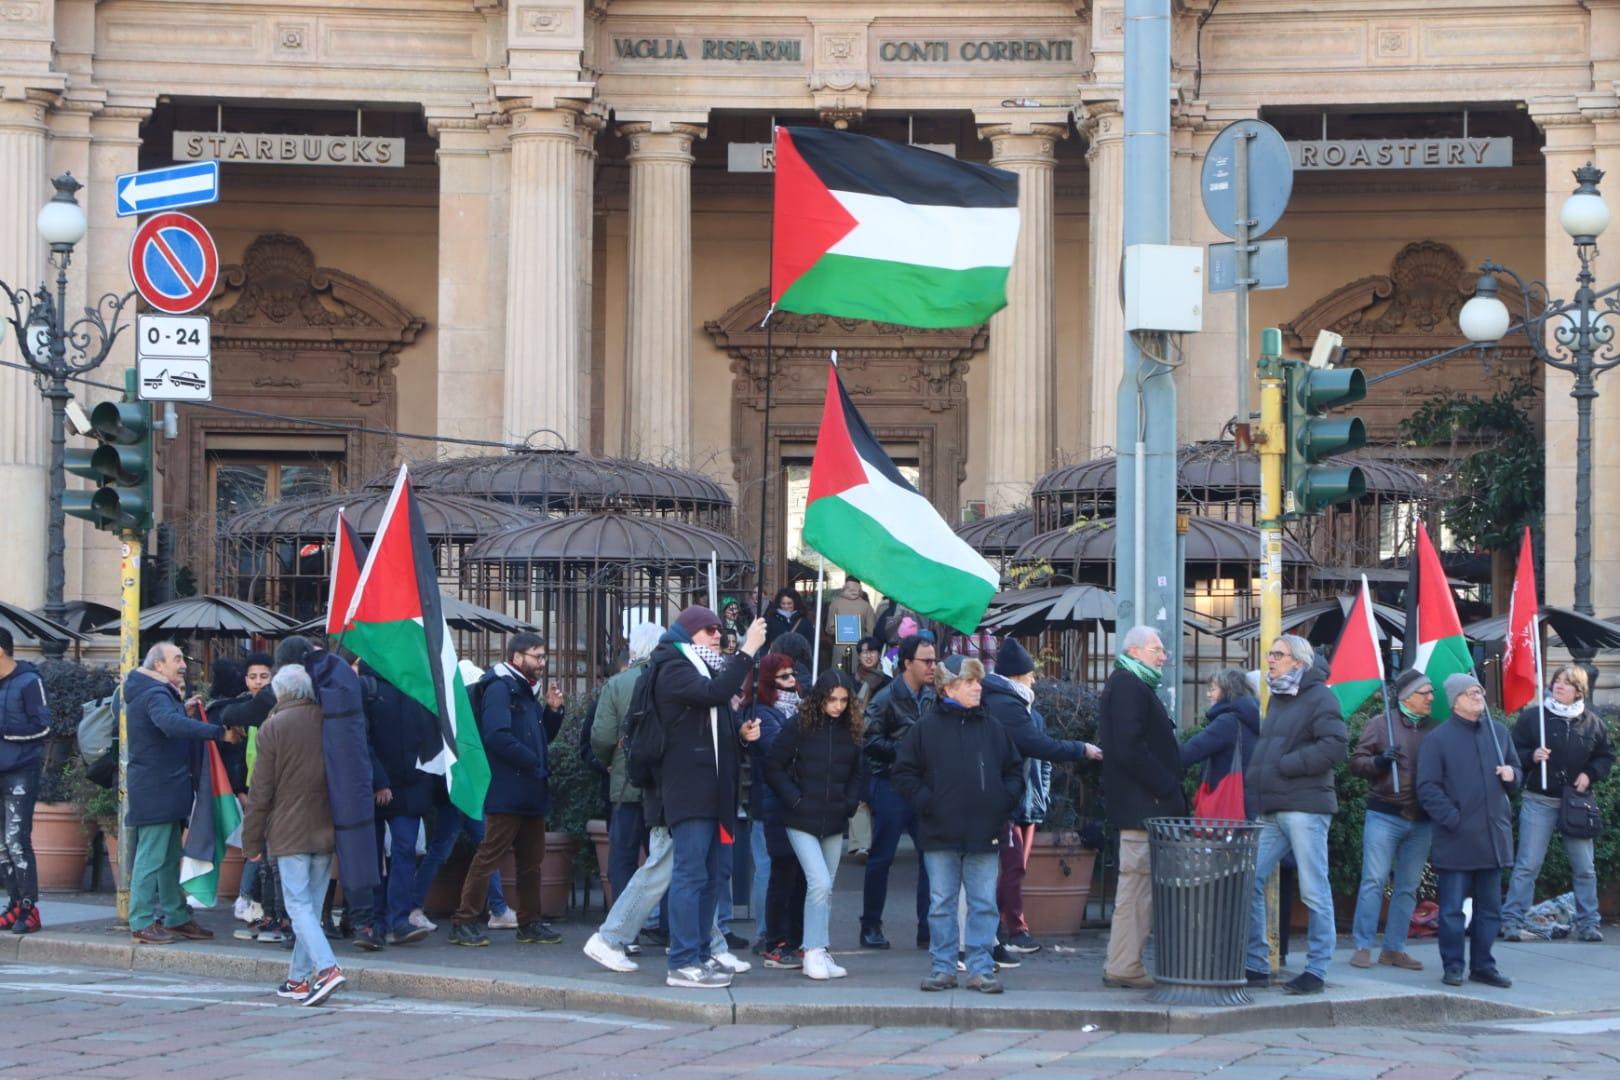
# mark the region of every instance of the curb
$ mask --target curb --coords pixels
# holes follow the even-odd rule
[[[1326,998],[1258,1004],[1245,1008],[1077,1008],[1074,995],[1048,991],[1017,993],[990,1001],[968,990],[941,993],[936,1006],[884,1000],[883,991],[844,993],[836,1000],[807,1000],[788,989],[750,991],[740,1000],[729,991],[702,999],[660,988],[609,990],[581,979],[453,975],[385,962],[345,964],[351,983],[366,992],[422,1000],[451,1000],[582,1013],[615,1013],[639,1018],[722,1026],[738,1024],[941,1026],[959,1029],[1016,1028],[1076,1030],[1089,1026],[1113,1032],[1203,1035],[1267,1029],[1402,1025],[1419,1017],[1429,1025],[1546,1017],[1548,1012],[1456,994],[1428,992],[1335,1001]],[[274,984],[286,975],[286,959],[217,952],[189,946],[156,948],[49,936],[0,936],[0,959],[182,974]]]

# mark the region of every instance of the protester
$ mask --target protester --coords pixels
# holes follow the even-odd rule
[[[412,892],[412,908],[408,917],[409,924],[432,932],[438,928],[425,914],[424,905],[432,883],[462,835],[476,848],[482,844],[486,832],[484,820],[469,818],[449,801],[447,786],[442,778],[433,778],[434,820],[426,853],[418,864]],[[488,929],[517,929],[517,917],[505,900],[500,871],[495,869],[490,876],[486,899],[490,917],[486,925]]]
[[[723,633],[732,635],[740,642],[753,618],[750,608],[735,597],[723,597],[721,605],[721,623]]]
[[[781,634],[766,648],[766,652],[783,655],[791,660],[798,683],[805,688],[811,684],[811,669],[814,658],[811,643],[807,638],[796,632],[790,631]]]
[[[933,680],[937,661],[934,643],[914,634],[901,640],[899,651],[899,675],[873,698],[866,710],[865,751],[871,775],[867,801],[872,814],[872,839],[864,876],[864,888],[859,941],[862,948],[888,949],[891,945],[881,930],[890,873],[902,831],[909,835],[919,855],[916,900],[918,949],[929,947],[929,906],[930,892],[915,811],[892,784],[891,771],[901,739],[934,702]]]
[[[880,639],[870,636],[861,640],[857,647],[857,663],[855,675],[860,687],[858,699],[864,707],[892,681],[892,677],[884,670],[882,653],[884,644]]]
[[[824,642],[832,647],[824,656],[832,663],[844,666],[854,650],[854,644],[870,635],[876,620],[876,614],[858,578],[849,575],[845,580],[839,593],[824,605],[824,618],[821,630]],[[837,643],[838,620],[842,615],[856,618],[856,642]]]
[[[1350,962],[1353,967],[1369,969],[1386,885],[1393,869],[1393,883],[1379,964],[1417,971],[1424,965],[1405,950],[1410,924],[1431,844],[1431,823],[1416,795],[1416,769],[1421,746],[1430,732],[1434,690],[1427,676],[1411,668],[1397,678],[1394,690],[1396,705],[1380,716],[1369,717],[1350,759],[1350,770],[1369,781],[1362,835],[1363,866],[1353,924],[1355,951]]]
[[[664,628],[656,623],[640,623],[629,634],[629,667],[606,681],[598,697],[596,711],[590,730],[591,747],[598,760],[607,763],[610,775],[609,790],[610,805],[608,878],[614,897],[620,897],[637,868],[640,852],[647,845],[649,830],[643,814],[642,791],[628,778],[626,749],[623,743],[632,698],[636,684],[646,669],[648,660],[664,632]]]
[[[766,648],[774,645],[778,637],[785,633],[796,633],[807,641],[814,628],[810,624],[810,615],[805,609],[805,603],[798,593],[790,587],[784,587],[776,593],[766,617]]]
[[[820,675],[794,717],[789,718],[766,755],[766,774],[769,785],[782,800],[787,837],[806,880],[803,914],[803,970],[813,980],[841,979],[848,973],[828,955],[831,894],[842,851],[845,826],[858,804],[866,780],[861,746],[864,727],[853,678],[834,667]]]
[[[417,867],[417,842],[425,817],[433,812],[434,778],[418,768],[418,763],[431,760],[438,753],[440,736],[436,716],[383,678],[366,663],[356,665],[364,693],[369,742],[373,757],[373,784],[380,816],[387,821],[389,841],[385,920],[388,944],[407,944],[423,939],[432,931],[410,923]]]
[[[1168,655],[1157,632],[1148,626],[1135,626],[1124,635],[1115,664],[1098,700],[1099,734],[1103,753],[1103,787],[1109,824],[1119,831],[1119,877],[1103,977],[1104,985],[1113,988],[1145,988],[1154,985],[1141,960],[1152,922],[1151,857],[1144,823],[1148,818],[1185,815],[1186,809],[1182,788],[1179,748],[1171,720],[1156,693]]]
[[[208,940],[215,936],[191,918],[179,885],[182,828],[189,819],[195,794],[192,765],[194,742],[238,738],[232,730],[196,719],[201,699],[180,700],[187,663],[178,646],[165,641],[150,648],[141,667],[128,674],[123,685],[128,740],[126,778],[128,800],[125,824],[137,830],[130,886],[129,924],[134,944],[167,945],[179,939]],[[168,920],[185,920],[165,927],[157,921],[157,903]]]
[[[749,814],[766,856],[762,866],[756,856],[756,885],[762,873],[766,878],[759,930],[762,960],[767,968],[798,969],[804,965],[798,951],[803,941],[806,886],[805,873],[793,851],[785,823],[783,802],[772,784],[763,780],[752,785]],[[755,685],[750,692],[745,718],[759,723],[760,737],[750,745],[750,763],[757,777],[768,778],[767,758],[782,731],[794,722],[800,703],[790,659],[779,654],[767,654],[760,662]]]
[[[244,735],[239,744],[221,743],[221,754],[236,795],[245,798],[249,790],[250,774],[248,762],[256,757],[256,726],[250,727],[238,718],[249,713],[248,707],[256,695],[268,687],[272,676],[272,658],[268,653],[252,652],[243,659],[242,688],[234,695],[225,695],[216,674],[216,693],[212,695],[209,705],[210,719],[227,727],[237,727]],[[244,862],[238,895],[232,909],[236,919],[252,925],[264,919],[264,906],[254,898],[259,889],[258,879],[268,861]]]
[[[965,950],[966,988],[993,995],[1003,992],[992,955],[997,929],[996,888],[1002,844],[1008,822],[1024,793],[1024,764],[1006,730],[981,708],[983,665],[977,660],[955,656],[948,658],[936,674],[937,697],[923,717],[902,736],[892,771],[893,785],[914,808],[931,891],[929,914],[931,973],[921,984],[925,992],[955,989],[959,945]],[[959,941],[958,902],[965,889],[967,908],[965,941]]]
[[[479,729],[490,764],[490,782],[485,801],[485,834],[468,869],[449,939],[452,944],[479,947],[490,944],[479,923],[490,878],[509,850],[516,855],[518,944],[559,944],[563,938],[541,918],[542,861],[545,853],[545,818],[550,810],[548,745],[562,728],[564,698],[555,681],[547,687],[544,709],[536,696],[539,680],[546,670],[547,647],[538,634],[524,632],[512,636],[506,645],[507,662],[495,664],[476,685]]]
[[[731,984],[731,971],[744,962],[729,964],[714,954],[709,932],[717,916],[720,860],[731,833],[721,827],[737,819],[738,739],[746,744],[759,738],[759,722],[750,721],[738,728],[730,706],[766,637],[764,620],[751,624],[739,654],[727,659],[717,651],[720,632],[718,615],[708,608],[694,606],[684,609],[659,644],[652,659],[657,675],[652,685],[652,700],[666,740],[655,787],[662,822],[669,828],[675,850],[669,906],[668,986],[693,989],[723,988]]]
[[[1026,782],[1023,796],[1009,823],[1007,843],[1001,847],[997,901],[1000,918],[995,958],[1000,967],[1017,967],[1017,955],[1038,952],[1043,946],[1031,935],[1023,912],[1023,884],[1037,825],[1045,819],[1048,804],[1052,763],[1102,759],[1102,749],[1083,741],[1054,739],[1046,733],[1045,718],[1034,708],[1036,672],[1034,659],[1014,638],[1004,640],[996,657],[996,671],[983,677],[983,709],[1003,726],[1026,763]]]
[[[32,821],[41,779],[45,745],[51,727],[43,681],[33,663],[14,660],[14,638],[10,631],[0,626],[0,878],[5,881],[9,903],[0,918],[0,930],[9,929],[16,934],[36,933],[41,927],[38,888],[38,871],[31,841]]]
[[[277,990],[277,995],[314,1007],[347,981],[320,926],[319,912],[336,844],[323,745],[324,718],[307,671],[299,664],[286,664],[277,670],[271,683],[278,702],[260,731],[253,787],[242,825],[244,850],[255,852],[251,860],[263,859],[262,851],[279,862],[284,901],[294,928],[295,939],[288,977]]]
[[[1289,851],[1296,857],[1301,898],[1310,912],[1307,936],[1306,970],[1283,986],[1291,994],[1321,993],[1337,937],[1328,874],[1328,833],[1337,805],[1333,770],[1347,758],[1348,738],[1338,699],[1326,685],[1326,670],[1307,641],[1296,635],[1281,635],[1266,653],[1269,700],[1259,739],[1245,771],[1245,788],[1254,792],[1255,807],[1262,825],[1251,909],[1247,978],[1252,986],[1270,985],[1270,950],[1267,934],[1266,881]]]
[[[1501,870],[1514,862],[1510,795],[1523,778],[1514,755],[1511,732],[1487,716],[1484,690],[1472,674],[1455,674],[1445,679],[1444,688],[1452,716],[1426,737],[1420,750],[1417,772],[1417,797],[1434,824],[1430,859],[1437,876],[1438,940],[1445,984],[1456,986],[1464,981],[1464,932],[1467,925],[1469,980],[1500,988],[1511,987],[1511,980],[1499,972],[1491,952],[1501,923]],[[1472,899],[1471,918],[1464,910],[1464,902]]]
[[[1534,899],[1534,889],[1552,833],[1557,830],[1564,793],[1568,788],[1582,794],[1609,775],[1615,761],[1606,724],[1587,704],[1588,677],[1585,671],[1571,664],[1555,672],[1544,700],[1520,711],[1512,735],[1524,782],[1519,815],[1518,851],[1502,912],[1503,935],[1510,940],[1533,941],[1543,937],[1524,925],[1526,913]],[[1572,872],[1576,911],[1573,933],[1580,942],[1600,942],[1594,838],[1564,835],[1562,841]],[[1545,713],[1545,741],[1541,738],[1542,709]],[[1542,762],[1546,764],[1546,784],[1542,783]]]

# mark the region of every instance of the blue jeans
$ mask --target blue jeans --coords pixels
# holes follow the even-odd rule
[[[648,841],[648,858],[634,873],[621,893],[616,894],[614,904],[597,932],[614,947],[621,950],[635,941],[640,930],[657,910],[669,888],[673,873],[673,840],[667,828],[657,827],[650,830]],[[710,956],[726,951],[726,942],[716,926],[710,937]]]
[[[1260,837],[1255,886],[1251,905],[1249,950],[1246,965],[1252,971],[1270,971],[1270,963],[1264,883],[1291,850],[1298,865],[1298,880],[1302,899],[1309,912],[1306,972],[1324,979],[1337,941],[1327,863],[1327,839],[1332,815],[1289,811],[1261,815],[1260,822],[1264,827]]]
[[[397,815],[387,819],[390,839],[389,858],[389,871],[386,882],[386,909],[384,922],[388,930],[403,934],[410,929],[408,918],[415,906],[416,852],[417,837],[421,826],[421,818],[408,815]]]
[[[936,974],[955,972],[959,945],[959,898],[965,885],[967,904],[965,959],[968,975],[994,975],[995,966],[992,955],[999,919],[995,896],[999,872],[999,854],[995,852],[966,854],[958,851],[923,852],[922,860],[926,866],[931,890],[929,915],[931,971]]]
[[[1359,950],[1371,950],[1374,945],[1385,885],[1393,869],[1394,881],[1382,948],[1389,952],[1404,952],[1418,890],[1430,851],[1431,823],[1410,821],[1400,816],[1368,810],[1365,815],[1363,838],[1363,868],[1353,923],[1354,945]]]
[[[915,812],[887,778],[873,776],[867,799],[872,821],[872,839],[865,871],[863,905],[861,923],[863,927],[880,927],[886,900],[889,874],[902,832],[909,834],[920,853]],[[926,859],[919,858],[916,904],[919,935],[928,924],[930,893]]]
[[[788,839],[805,875],[806,889],[804,908],[804,927],[802,947],[806,950],[829,947],[830,904],[833,886],[844,845],[842,833],[820,839],[806,832],[789,828],[787,832]]]
[[[616,901],[637,871],[640,849],[649,844],[648,831],[645,826],[642,803],[613,803],[609,829],[609,855],[608,878]],[[660,925],[655,906],[647,924],[647,929],[655,929]]]
[[[673,871],[670,885],[668,969],[672,970],[704,964],[713,954],[710,931],[716,920],[721,858],[725,852],[719,838],[717,819],[696,818],[683,821],[670,828],[674,848]]]
[[[311,977],[335,965],[337,961],[320,925],[320,913],[328,881],[332,854],[312,854],[284,855],[277,858],[284,904],[295,935],[295,942],[289,968],[289,978],[295,981]]]
[[[755,921],[755,939],[763,937],[765,920],[766,898],[772,862],[766,839],[764,821],[756,819],[750,821],[750,848],[753,865],[753,873],[750,896],[750,912]]]
[[[1561,800],[1526,792],[1522,796],[1519,820],[1518,852],[1501,915],[1502,926],[1511,932],[1522,928],[1526,914],[1534,899],[1535,884],[1540,872],[1547,848],[1556,829]],[[1575,931],[1598,928],[1599,921],[1593,840],[1562,836],[1564,848],[1571,867],[1576,904]]]
[[[1444,969],[1448,971],[1461,971],[1464,966],[1465,921],[1462,908],[1464,899],[1472,897],[1472,919],[1466,931],[1469,945],[1468,967],[1475,971],[1491,971],[1496,969],[1492,948],[1502,922],[1500,868],[1465,871],[1437,870],[1438,938],[1439,951]]]
[[[263,860],[258,861],[244,861],[237,898],[249,901],[253,900],[255,889]]]
[[[427,852],[418,866],[412,894],[412,910],[422,908],[433,880],[453,849],[458,838],[465,833],[475,846],[482,843],[484,832],[484,821],[469,819],[451,804],[439,808],[433,833]],[[491,876],[487,894],[488,906],[492,915],[503,915],[509,908],[502,891],[500,875],[498,871]]]

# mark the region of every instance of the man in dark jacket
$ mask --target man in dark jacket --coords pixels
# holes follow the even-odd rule
[[[866,710],[865,750],[871,775],[867,801],[872,816],[872,837],[865,873],[860,938],[861,947],[883,949],[891,947],[882,930],[889,874],[902,832],[908,834],[920,855],[916,899],[918,948],[929,946],[928,913],[930,894],[914,810],[893,786],[890,774],[899,743],[907,731],[934,702],[933,678],[937,662],[934,641],[913,634],[901,641],[898,652],[899,675],[872,698]]]
[[[1256,809],[1262,824],[1254,891],[1252,896],[1247,976],[1251,985],[1269,985],[1271,977],[1265,894],[1266,880],[1290,851],[1295,856],[1302,900],[1310,911],[1305,971],[1283,987],[1292,994],[1320,994],[1337,939],[1328,874],[1328,833],[1337,805],[1333,770],[1347,758],[1347,733],[1338,699],[1326,685],[1326,671],[1309,643],[1297,635],[1281,635],[1266,654],[1269,699],[1259,738],[1245,772],[1245,788],[1254,790]]]
[[[654,670],[651,701],[664,736],[664,750],[653,787],[654,817],[669,830],[673,846],[673,864],[668,906],[669,916],[668,986],[692,989],[718,989],[730,986],[731,976],[714,957],[710,933],[716,917],[721,859],[732,835],[726,826],[737,818],[739,738],[747,744],[760,737],[757,720],[737,728],[729,703],[740,690],[765,637],[764,620],[753,622],[738,653],[728,658],[720,653],[720,617],[709,608],[694,606],[682,610],[648,662]]]
[[[1144,823],[1148,818],[1185,815],[1186,809],[1182,788],[1179,747],[1171,720],[1156,694],[1168,654],[1156,630],[1138,625],[1127,632],[1098,702],[1099,736],[1104,754],[1103,775],[1104,801],[1109,823],[1119,831],[1119,878],[1103,978],[1104,985],[1115,988],[1146,988],[1154,985],[1141,961],[1152,920],[1151,859]]]
[[[423,819],[433,811],[435,779],[416,766],[436,756],[441,743],[436,717],[362,662],[356,667],[364,693],[368,740],[372,752],[373,786],[379,814],[388,823],[389,843],[385,926],[389,944],[404,944],[424,939],[431,931],[410,923],[417,861],[416,846]]]
[[[207,940],[215,936],[192,920],[179,885],[182,827],[190,817],[195,789],[193,779],[193,744],[199,740],[215,741],[236,737],[225,728],[193,718],[201,703],[196,698],[182,704],[179,688],[183,683],[187,662],[178,646],[166,642],[152,646],[142,666],[127,677],[124,684],[128,746],[126,825],[136,828],[136,844],[130,884],[129,924],[135,944],[169,944],[178,939]],[[185,920],[166,927],[157,923],[155,905],[160,903],[167,920]]]
[[[555,681],[548,685],[544,709],[535,695],[548,658],[544,640],[533,633],[519,633],[508,640],[508,661],[494,665],[477,684],[478,723],[492,773],[485,801],[485,836],[468,869],[450,936],[451,944],[481,947],[490,943],[478,924],[491,876],[508,851],[514,851],[517,871],[518,942],[522,944],[559,944],[562,939],[541,917],[541,868],[545,847],[545,817],[549,811],[547,744],[556,737],[563,720],[563,695]]]
[[[1480,683],[1470,674],[1455,674],[1445,680],[1444,689],[1453,715],[1424,740],[1417,764],[1417,795],[1434,825],[1430,856],[1437,875],[1438,939],[1445,984],[1461,985],[1464,979],[1464,928],[1468,922],[1468,980],[1500,988],[1510,987],[1512,981],[1498,971],[1491,951],[1501,923],[1502,869],[1514,863],[1510,795],[1523,779],[1508,730],[1486,716],[1486,700]],[[1462,904],[1472,897],[1472,921],[1467,921]]]
[[[34,665],[13,659],[14,640],[10,631],[0,627],[0,878],[8,889],[8,906],[0,917],[0,928],[23,934],[37,931],[41,926],[38,908],[38,874],[31,842],[32,819],[42,770],[43,752],[51,724],[43,683]]]
[[[929,915],[931,972],[921,985],[926,992],[956,988],[959,895],[965,890],[967,901],[965,956],[968,988],[987,993],[1002,993],[992,954],[998,924],[995,891],[1007,823],[1024,794],[1024,764],[1006,730],[981,707],[984,666],[974,658],[949,657],[935,679],[939,697],[924,716],[902,738],[891,775],[895,787],[914,809],[931,891]]]
[[[1427,676],[1413,668],[1401,673],[1394,686],[1396,705],[1383,716],[1369,719],[1350,758],[1350,770],[1369,781],[1363,832],[1363,865],[1353,925],[1355,952],[1350,962],[1354,968],[1369,968],[1386,884],[1393,872],[1394,881],[1379,964],[1420,971],[1424,965],[1405,950],[1409,927],[1430,848],[1431,824],[1416,795],[1416,769],[1420,747],[1430,731],[1434,689]]]
[[[996,656],[996,671],[984,677],[982,707],[1004,727],[1027,766],[1025,792],[1009,823],[1008,841],[1001,850],[997,900],[1000,922],[996,960],[1003,967],[1018,967],[1017,955],[1038,952],[1042,946],[1030,933],[1024,916],[1022,888],[1036,827],[1045,818],[1052,763],[1102,759],[1101,749],[1084,741],[1055,739],[1046,734],[1044,718],[1034,708],[1035,662],[1028,652],[1011,636],[1003,641]]]

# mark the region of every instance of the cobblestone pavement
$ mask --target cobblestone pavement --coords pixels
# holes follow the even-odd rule
[[[340,990],[325,1008],[305,1008],[275,999],[264,986],[187,977],[14,963],[0,965],[5,1038],[0,1046],[0,1077],[144,1077],[186,1072],[212,1077],[300,1074],[346,1077],[715,1076],[825,1077],[879,1074],[1062,1078],[1127,1076],[1137,1080],[1216,1076],[1238,1080],[1299,1077],[1333,1080],[1429,1080],[1620,1075],[1620,1016],[1599,1016],[1434,1028],[1282,1030],[1208,1036],[924,1028],[748,1026],[709,1027],[606,1015],[406,1000]]]

